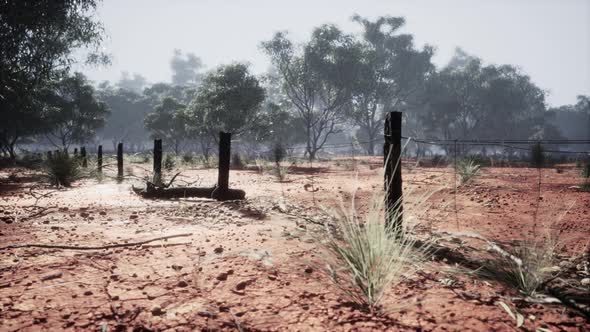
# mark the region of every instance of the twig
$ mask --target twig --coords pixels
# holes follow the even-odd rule
[[[99,250],[115,248],[136,246],[148,243],[172,238],[185,237],[192,236],[192,233],[186,233],[184,234],[180,234],[165,236],[143,241],[130,243],[119,243],[101,246],[73,246],[59,245],[37,244],[21,244],[5,246],[0,248],[0,250],[14,249],[19,248],[49,248],[53,249],[76,250]]]

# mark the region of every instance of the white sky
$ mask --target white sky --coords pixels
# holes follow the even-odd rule
[[[324,23],[334,23],[347,32],[359,31],[358,25],[349,19],[355,13],[371,18],[388,15],[406,17],[404,32],[412,33],[418,46],[426,43],[436,47],[435,63],[440,67],[449,60],[457,46],[489,63],[517,65],[530,75],[535,83],[549,92],[548,103],[553,106],[575,102],[576,95],[583,94],[590,95],[590,0],[355,0],[105,0],[99,10],[99,19],[104,23],[108,36],[104,49],[113,55],[113,63],[110,67],[81,69],[94,81],[119,80],[122,71],[142,73],[150,82],[171,81],[171,72],[169,62],[175,48],[194,53],[201,57],[208,70],[218,65],[235,61],[248,62],[255,73],[265,72],[269,65],[268,57],[259,49],[260,42],[271,38],[276,31],[287,30],[296,41],[305,41],[314,27]]]

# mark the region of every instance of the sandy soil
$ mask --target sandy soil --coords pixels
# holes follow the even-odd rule
[[[280,182],[271,174],[261,174],[254,169],[231,171],[230,187],[246,189],[247,201],[222,203],[205,199],[145,200],[132,193],[130,185],[139,183],[131,179],[119,184],[110,179],[80,181],[71,188],[57,190],[38,183],[38,174],[16,169],[0,171],[0,238],[3,246],[27,243],[86,246],[133,242],[174,234],[190,235],[138,246],[89,251],[36,248],[0,250],[0,331],[70,330],[123,331],[183,331],[202,330],[277,331],[462,330],[517,330],[516,323],[501,306],[501,301],[525,316],[523,330],[532,331],[542,327],[553,331],[582,331],[590,329],[590,323],[578,312],[561,304],[532,304],[521,300],[518,292],[499,283],[451,272],[452,262],[440,257],[389,291],[383,305],[398,309],[381,315],[363,312],[336,289],[322,270],[322,254],[316,242],[318,224],[324,220],[317,208],[335,206],[350,201],[353,193],[360,210],[365,210],[373,194],[383,188],[378,159],[360,159],[355,167],[347,160],[315,163],[312,171],[306,163],[292,168],[285,182]],[[573,164],[542,170],[540,191],[538,170],[526,168],[484,168],[470,184],[459,187],[455,196],[453,169],[443,167],[427,168],[408,162],[403,168],[408,217],[421,232],[449,231],[480,234],[501,243],[521,238],[525,234],[557,233],[563,248],[560,266],[582,292],[586,292],[579,301],[588,300],[588,287],[579,283],[588,276],[588,263],[579,260],[588,249],[590,230],[590,194],[579,191],[580,178]],[[215,183],[217,170],[185,169],[182,180],[208,185]],[[427,192],[433,194],[418,210],[412,205]],[[140,178],[146,165],[135,165],[132,172]]]

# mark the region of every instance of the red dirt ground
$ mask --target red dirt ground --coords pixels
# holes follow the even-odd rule
[[[131,247],[89,251],[33,248],[0,250],[0,331],[72,330],[121,331],[181,331],[204,330],[267,331],[359,331],[384,330],[447,331],[518,330],[516,323],[501,306],[502,301],[525,316],[523,330],[582,331],[590,329],[590,323],[580,313],[560,304],[532,304],[519,300],[518,292],[496,282],[481,280],[472,275],[449,272],[453,262],[437,259],[389,291],[384,302],[385,307],[402,307],[382,315],[363,312],[336,289],[322,271],[322,255],[316,243],[317,225],[322,219],[316,207],[338,205],[340,198],[349,201],[353,191],[360,210],[364,210],[375,192],[383,188],[378,159],[361,159],[353,171],[349,161],[316,163],[313,173],[305,163],[292,169],[285,182],[278,182],[274,176],[251,170],[231,171],[230,187],[246,189],[248,201],[222,203],[204,199],[144,200],[130,191],[131,179],[119,184],[109,179],[80,181],[71,188],[58,190],[38,183],[38,174],[18,169],[0,171],[0,238],[3,246],[28,243],[60,244],[78,246],[133,242],[169,235],[193,233],[188,236]],[[470,184],[459,187],[455,197],[452,168],[419,168],[409,161],[403,168],[408,220],[416,220],[420,232],[443,231],[477,233],[502,243],[521,238],[524,234],[552,229],[564,245],[560,267],[569,270],[577,283],[588,276],[588,262],[570,260],[587,253],[590,230],[590,193],[579,191],[579,173],[571,164],[541,171],[541,191],[537,170],[526,168],[484,168]],[[184,169],[185,181],[200,179],[203,186],[215,183],[216,170]],[[411,209],[418,196],[436,191],[424,207]],[[575,285],[588,295],[588,286]],[[142,171],[136,167],[133,172],[140,176]]]

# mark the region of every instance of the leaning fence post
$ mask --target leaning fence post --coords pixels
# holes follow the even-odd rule
[[[83,145],[80,150],[80,156],[82,160],[82,166],[83,168],[87,168],[87,156],[86,149]]]
[[[219,194],[224,195],[224,193],[228,191],[229,185],[230,158],[231,154],[231,133],[220,132],[219,148],[218,183],[218,188]]]
[[[154,141],[153,156],[153,171],[154,175],[153,178],[154,184],[160,184],[161,182],[162,162],[162,140],[160,139],[155,139]]]
[[[98,146],[97,163],[97,169],[98,173],[102,173],[103,156],[103,152],[102,145],[100,145]]]
[[[123,143],[118,143],[117,148],[117,160],[118,178],[121,179],[123,178]]]
[[[386,117],[384,128],[384,136],[385,140],[384,149],[384,176],[386,196],[385,199],[385,217],[387,227],[392,230],[398,230],[402,226],[403,216],[402,187],[401,162],[401,155],[402,149],[401,144],[402,112],[389,112]]]

